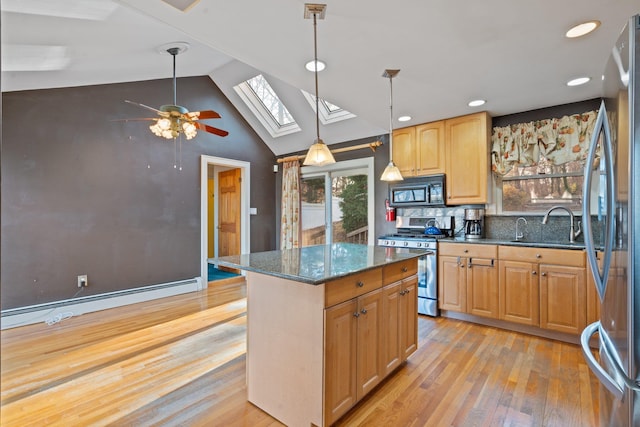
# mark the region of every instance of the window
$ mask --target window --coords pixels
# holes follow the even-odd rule
[[[319,100],[319,117],[321,122],[326,125],[327,124],[336,122],[356,117],[356,115],[337,106],[321,98]],[[315,95],[310,94],[303,90],[301,90],[305,98],[315,112],[316,106],[316,99]]]
[[[301,191],[302,211],[301,217],[302,227],[302,246],[343,242],[371,244],[369,230],[374,230],[373,215],[373,190],[374,186],[373,173],[373,158],[368,158],[335,163],[324,168],[302,167]]]
[[[245,81],[234,87],[236,92],[274,138],[300,131],[301,129],[286,107],[282,102],[264,76],[260,74],[250,79]]]
[[[584,161],[574,161],[559,165],[554,165],[542,156],[538,165],[525,167],[515,167],[498,181],[498,185],[502,192],[502,213],[516,212],[533,213],[543,213],[552,206],[559,205],[565,206],[575,212],[582,211],[582,194],[584,174]]]

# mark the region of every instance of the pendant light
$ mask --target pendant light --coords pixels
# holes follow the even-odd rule
[[[317,138],[314,143],[310,148],[303,163],[304,165],[319,166],[335,163],[335,160],[330,150],[320,137],[319,126],[319,106],[318,83],[318,66],[314,67],[315,81],[316,122],[316,134]],[[314,38],[314,63],[318,64],[317,51],[317,34],[316,30],[317,24],[317,18],[324,19],[326,8],[326,4],[312,4],[306,3],[304,18],[309,19],[313,16]]]
[[[390,114],[389,149],[390,151],[389,156],[390,160],[382,174],[380,179],[383,181],[401,181],[403,178],[400,171],[393,161],[393,100],[392,79],[401,71],[399,70],[386,69],[382,76],[389,79],[390,87]]]

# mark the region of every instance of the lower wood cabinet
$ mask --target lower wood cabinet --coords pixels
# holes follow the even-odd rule
[[[539,326],[539,298],[538,265],[534,263],[499,259],[499,318],[508,321],[528,325]]]
[[[325,309],[324,418],[327,425],[336,421],[413,353],[417,347],[417,260],[390,265],[385,276],[401,279],[377,289]]]
[[[325,357],[326,391],[325,420],[335,421],[379,383],[383,376],[380,350],[382,337],[382,290],[378,289],[362,296],[327,309],[325,313],[326,335]]]
[[[587,325],[586,318],[586,304],[585,267],[579,267],[552,265],[540,264],[540,327],[546,329],[573,334],[580,334]]]
[[[381,350],[384,376],[390,373],[412,354],[417,348],[417,303],[417,275],[383,287],[383,302],[384,330]]]
[[[497,249],[496,245],[440,243],[439,248],[438,275],[439,307],[444,310],[449,310],[492,318],[498,318],[498,284]]]
[[[499,246],[500,276],[500,310],[500,319],[576,335],[580,334],[587,324],[587,302],[585,256],[584,251],[558,249]]]

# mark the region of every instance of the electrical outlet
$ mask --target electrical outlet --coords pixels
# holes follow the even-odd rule
[[[77,278],[77,286],[78,288],[87,287],[88,285],[88,276],[86,275],[79,275]]]

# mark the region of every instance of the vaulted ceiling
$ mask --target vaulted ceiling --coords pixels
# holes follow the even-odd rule
[[[389,83],[381,75],[386,68],[402,69],[393,86],[394,116],[410,115],[412,120],[403,124],[394,121],[395,128],[485,110],[495,116],[599,97],[601,73],[613,43],[630,16],[640,11],[636,0],[546,0],[530,1],[488,0],[480,2],[441,0],[403,0],[396,2],[376,0],[327,1],[326,19],[318,21],[318,55],[328,66],[319,76],[319,96],[356,114],[357,118],[321,127],[322,139],[329,144],[383,134],[389,130]],[[189,49],[177,57],[177,76],[209,75],[277,156],[305,149],[315,140],[315,114],[299,91],[314,92],[314,76],[303,67],[313,56],[313,21],[304,18],[304,0],[225,0],[2,0],[2,92],[138,81],[172,77],[171,57],[158,52],[158,47],[177,41],[189,43]],[[242,102],[232,87],[260,72],[266,76],[302,127],[302,132],[273,139]],[[595,18],[603,23],[594,33],[578,39],[568,39],[563,35],[572,25]],[[589,84],[569,88],[565,82],[578,76],[592,77]],[[477,97],[488,101],[476,110],[466,104]],[[172,5],[187,6],[185,12]]]

